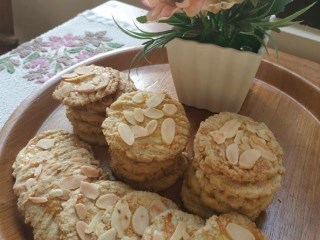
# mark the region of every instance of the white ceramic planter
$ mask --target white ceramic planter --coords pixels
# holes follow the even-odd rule
[[[209,110],[213,112],[220,112],[224,111],[235,112],[239,112],[260,64],[262,56],[262,51],[258,54],[250,52],[244,52],[229,48],[224,48],[216,45],[200,43],[193,41],[179,39],[175,39],[167,45],[168,58],[176,90],[180,101],[186,105]]]

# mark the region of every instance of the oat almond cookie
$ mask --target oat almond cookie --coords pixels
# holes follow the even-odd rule
[[[278,174],[284,174],[284,168],[282,163],[283,155],[282,149],[274,137],[271,131],[267,128],[265,124],[256,122],[250,118],[232,113],[225,112],[210,117],[200,124],[200,127],[195,137],[194,146],[195,157],[193,162],[194,166],[210,174],[212,170],[221,174],[235,181],[242,182],[249,182],[264,181]]]
[[[166,94],[162,92],[151,92],[135,91],[137,92],[126,93],[119,97],[110,107],[107,112],[108,118],[102,123],[103,132],[109,145],[121,151],[126,153],[127,157],[136,161],[145,162],[151,162],[155,161],[159,162],[174,158],[178,154],[182,152],[187,144],[190,132],[190,125],[185,113],[183,106],[177,101],[171,98]]]
[[[82,140],[88,143],[93,145],[104,146],[106,145],[106,141],[104,135],[102,134],[96,134],[83,132],[79,130],[75,129],[74,130],[75,135],[79,137]]]
[[[102,113],[98,113],[83,111],[74,109],[67,107],[66,112],[67,112],[67,116],[70,115],[76,120],[83,122],[89,123],[93,125],[96,125],[101,126],[101,123],[104,121],[105,117],[105,113],[101,114]]]
[[[192,239],[191,236],[200,228],[204,226],[204,220],[197,216],[180,211],[181,210],[172,209],[164,212],[159,215],[152,220],[152,224],[148,227],[146,229],[142,237],[143,240],[147,240],[160,239],[164,240],[179,239]]]

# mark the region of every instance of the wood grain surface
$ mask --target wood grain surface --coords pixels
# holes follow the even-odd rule
[[[262,61],[258,72],[240,113],[251,117],[258,121],[264,121],[274,133],[284,150],[286,173],[284,177],[282,187],[267,210],[260,215],[256,222],[271,240],[292,240],[296,239],[311,240],[319,239],[320,231],[320,173],[320,109],[319,105],[320,93],[318,87],[295,74],[268,61]],[[52,99],[51,95],[54,88],[59,83],[59,76],[57,76],[23,102],[10,118],[0,133],[0,231],[0,239],[32,239],[31,229],[25,225],[16,207],[16,200],[12,188],[14,181],[11,175],[11,167],[19,150],[24,147],[27,143],[36,133],[44,130],[61,128],[69,130],[73,130],[65,117],[64,107]],[[175,98],[176,95],[165,51],[160,52],[160,50],[153,53],[150,57],[152,64],[140,63],[139,70],[132,69],[131,76],[139,89],[151,90],[163,89]],[[105,54],[86,61],[85,64],[93,63],[104,66],[109,66],[121,70],[127,70],[138,49],[132,48]],[[206,111],[185,106],[194,135],[201,121],[214,113]],[[180,181],[174,186],[162,194],[171,198],[179,203]],[[108,157],[106,148],[94,148],[96,156],[107,167]],[[192,153],[192,139],[191,137],[188,152]],[[73,70],[75,66],[60,74]]]

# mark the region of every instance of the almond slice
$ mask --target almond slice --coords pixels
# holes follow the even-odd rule
[[[153,218],[163,212],[167,210],[168,209],[166,205],[159,199],[152,201],[150,205],[149,210],[151,217]]]
[[[44,203],[48,201],[47,197],[30,197],[28,198],[31,202],[36,203]]]
[[[132,224],[133,230],[137,235],[142,236],[146,228],[148,227],[150,223],[149,214],[148,210],[144,207],[143,206],[139,206],[134,213],[132,217]]]
[[[241,125],[241,124],[237,119],[233,119],[228,121],[220,128],[220,131],[224,132],[226,136],[227,139],[230,138],[234,137],[236,134]]]
[[[164,115],[164,113],[162,111],[155,108],[146,108],[148,109],[143,109],[143,112],[146,117],[153,119],[159,119],[163,117]]]
[[[137,122],[136,122],[134,113],[130,111],[125,111],[124,114],[124,116],[126,120],[127,121],[131,124],[133,125],[137,125]]]
[[[143,128],[145,127],[137,126],[132,126],[131,129],[134,134],[135,138],[143,137],[147,136],[147,129]]]
[[[212,138],[217,144],[221,144],[225,142],[226,138],[226,136],[224,132],[220,131],[212,131],[214,132],[210,132],[209,134]]]
[[[185,240],[191,240],[191,236],[185,231],[184,230],[182,239]]]
[[[235,143],[233,143],[229,145],[226,149],[226,155],[227,159],[230,164],[235,165],[238,163],[239,157],[239,149],[237,144]]]
[[[134,111],[134,117],[136,121],[142,123],[144,120],[144,116],[143,112],[141,108],[135,108]]]
[[[116,204],[114,208],[114,210],[111,217],[111,227],[115,229],[117,233],[117,237],[121,238],[125,235],[124,233],[128,228],[130,225],[131,218],[132,214],[129,208],[129,206],[127,202],[123,200],[119,200]]]
[[[77,77],[79,76],[75,73],[66,73],[68,74],[64,74],[60,77],[63,78],[65,80],[72,79]]]
[[[251,135],[249,142],[250,142],[250,146],[254,149],[258,150],[261,154],[262,157],[266,159],[271,161],[275,161],[277,158],[273,152],[269,149],[269,147],[262,142],[261,139],[253,135],[252,137]]]
[[[144,94],[143,92],[139,92],[132,97],[132,101],[136,103],[143,103],[145,101]]]
[[[99,176],[100,174],[99,170],[96,168],[89,166],[81,166],[80,170],[81,170],[82,173],[86,176],[90,178],[95,178]]]
[[[80,185],[80,192],[84,194],[87,198],[95,200],[93,199],[96,199],[99,195],[99,191],[96,185],[95,184],[82,181]]]
[[[226,231],[229,236],[231,239],[236,240],[255,240],[255,238],[253,234],[250,231],[243,227],[237,224],[231,222],[230,224],[229,222],[226,228]]]
[[[26,180],[25,185],[27,190],[30,190],[33,186],[37,184],[37,182],[35,178],[30,178]]]
[[[121,138],[126,144],[130,146],[133,145],[135,139],[134,138],[134,134],[131,130],[129,126],[126,124],[120,123],[118,126],[118,132]]]
[[[81,67],[77,67],[74,71],[76,73],[80,75],[90,74],[93,73],[94,67],[90,66],[79,66]]]
[[[246,129],[253,133],[257,133],[260,128],[259,126],[250,124],[247,124],[246,127]]]
[[[61,190],[63,191],[62,196],[59,196],[58,198],[65,201],[69,199],[70,197],[70,192],[71,194],[70,190],[64,189]]]
[[[34,172],[34,176],[37,180],[39,178],[42,172],[43,166],[42,164],[39,164],[37,168],[36,168]]]
[[[116,230],[113,228],[110,229],[102,234],[100,236],[99,234],[98,240],[115,240],[116,238]]]
[[[85,83],[83,84],[82,84],[76,88],[76,91],[83,93],[90,93],[95,91],[96,89],[96,88],[93,84],[89,83]]]
[[[63,178],[59,183],[58,186],[63,189],[73,190],[79,188],[82,180],[88,179],[86,178],[88,177],[81,175],[74,175],[76,176],[71,176]]]
[[[257,135],[263,139],[267,141],[270,141],[271,139],[270,135],[269,135],[267,130],[265,129],[260,129],[259,131],[258,129]]]
[[[61,189],[54,189],[50,190],[49,194],[49,198],[61,197],[63,194],[63,190]]]
[[[85,229],[85,233],[88,234],[93,233],[96,226],[101,222],[104,212],[104,211],[100,210],[102,211],[100,211],[94,216],[89,224]]]
[[[146,104],[148,108],[152,108],[156,107],[160,104],[161,104],[165,97],[165,94],[160,92],[159,92],[157,93],[156,93],[150,98],[146,101]]]
[[[97,207],[102,209],[106,209],[111,206],[114,206],[119,199],[119,197],[114,194],[105,194],[101,196],[97,199],[96,204]]]
[[[178,109],[177,108],[174,104],[164,104],[162,110],[163,111],[165,115],[171,116],[175,114],[176,113]]]
[[[252,149],[251,149],[244,151],[240,156],[239,160],[239,164],[240,168],[247,169],[252,169],[254,166],[256,162],[261,156],[260,152],[258,150]]]
[[[64,98],[68,96],[70,93],[70,92],[74,91],[74,89],[72,85],[68,83],[65,83],[62,87],[58,88],[55,93],[58,97]]]
[[[175,121],[171,118],[167,118],[162,122],[161,127],[161,135],[162,139],[165,144],[170,145],[173,141],[175,136],[175,132],[176,126]]]
[[[145,129],[146,127],[147,132],[147,136],[151,135],[156,129],[158,125],[158,124],[157,120],[152,120],[146,125]]]
[[[41,148],[45,150],[51,149],[54,145],[55,144],[55,140],[53,139],[42,139],[38,141],[36,145],[36,146]]]
[[[78,235],[81,240],[87,240],[91,239],[90,235],[85,233],[85,229],[89,226],[84,222],[82,221],[78,221],[76,224],[76,231]]]
[[[234,139],[234,143],[239,144],[241,143],[241,140],[244,135],[244,131],[243,130],[239,130],[236,134],[236,135]]]
[[[95,89],[98,90],[105,88],[109,85],[109,79],[105,78],[103,79],[101,79],[100,83],[96,85]]]
[[[87,210],[86,206],[84,204],[80,203],[79,203],[75,205],[75,209],[78,217],[79,217],[80,220],[82,220],[86,218]]]
[[[171,237],[170,240],[181,240],[183,237],[183,233],[186,232],[186,224],[183,222],[179,222],[175,230],[175,231]]]

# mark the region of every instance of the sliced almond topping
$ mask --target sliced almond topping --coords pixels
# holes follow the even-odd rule
[[[238,163],[239,157],[239,149],[237,144],[233,143],[234,144],[230,144],[226,149],[226,156],[230,164],[231,163],[232,165],[236,165]]]
[[[55,143],[55,140],[53,139],[42,139],[38,141],[36,145],[36,146],[41,148],[45,150],[47,150],[53,147]]]
[[[100,236],[99,234],[98,240],[115,240],[116,238],[116,230],[113,228],[110,229],[102,234]]]
[[[34,203],[44,203],[48,201],[49,200],[45,197],[29,197],[29,200]]]
[[[70,93],[70,92],[74,91],[74,89],[72,85],[68,83],[65,83],[62,87],[58,88],[55,93],[56,95],[63,98],[67,97]]]
[[[103,215],[104,211],[99,211],[93,218],[87,227],[86,226],[85,233],[90,234],[91,232],[92,234],[96,226],[97,225],[101,222]]]
[[[96,168],[89,166],[83,166],[80,168],[82,173],[86,176],[90,178],[94,178],[99,176],[100,174],[99,170]]]
[[[86,206],[84,204],[80,203],[79,203],[75,205],[75,209],[78,217],[79,217],[80,220],[82,220],[86,218],[87,210]]]
[[[147,136],[151,135],[156,129],[158,125],[158,124],[157,120],[152,120],[146,125],[145,129],[146,127],[147,132]]]
[[[134,113],[130,111],[125,111],[124,114],[125,119],[131,124],[133,125],[137,125],[137,122],[136,122]]]
[[[100,80],[98,84],[96,85],[96,89],[98,90],[104,88],[105,88],[109,85],[110,79],[110,75],[106,73],[104,73],[100,78]]]
[[[42,164],[38,164],[40,165],[35,169],[34,174],[34,176],[37,180],[39,178],[42,172],[43,166]]]
[[[254,125],[248,124],[247,126],[246,124],[246,129],[253,133],[257,133],[260,127],[256,125]]]
[[[149,210],[151,217],[153,218],[163,212],[167,210],[168,209],[166,205],[159,199],[152,201],[150,205]]]
[[[233,223],[228,223],[226,230],[227,234],[232,238],[230,239],[237,240],[255,240],[255,238],[253,234],[250,231],[243,227],[237,224]]]
[[[62,179],[58,185],[60,188],[64,189],[73,190],[79,188],[80,186],[81,181],[82,181],[88,178],[85,176],[80,175],[76,175],[74,176],[70,176]]]
[[[77,67],[74,71],[76,73],[80,75],[83,75],[92,73],[94,68],[91,66],[79,66],[81,67]]]
[[[221,144],[225,142],[226,138],[226,136],[224,132],[220,131],[214,131],[209,133],[212,138],[217,144]]]
[[[62,189],[63,193],[61,197],[60,195],[58,198],[65,201],[69,199],[70,197],[70,192],[71,194],[70,190],[64,189]]]
[[[149,214],[148,210],[144,207],[143,206],[139,206],[134,213],[132,217],[132,223],[133,231],[140,236],[142,236],[145,230],[149,225],[150,223]]]
[[[147,136],[147,132],[146,128],[139,126],[132,126],[131,129],[134,134],[135,138],[143,137]]]
[[[175,114],[176,113],[178,109],[177,108],[174,104],[164,104],[162,110],[163,111],[165,115],[171,116]]]
[[[150,98],[146,101],[146,104],[148,108],[152,108],[156,107],[160,104],[161,104],[165,97],[165,94],[160,92],[159,92],[157,93],[156,93]]]
[[[117,233],[117,237],[121,238],[125,235],[124,233],[128,228],[130,225],[131,218],[132,214],[129,208],[129,206],[127,202],[123,200],[119,200],[115,206],[111,218],[111,227],[115,229]]]
[[[183,233],[183,240],[191,240],[191,236],[185,231]]]
[[[52,189],[51,191],[50,189],[49,196],[51,198],[59,197],[63,195],[63,190],[61,189]]]
[[[244,131],[243,130],[239,130],[236,134],[234,141],[234,143],[239,144],[241,143],[241,140],[244,135]]]
[[[153,119],[159,119],[163,117],[164,115],[164,113],[162,111],[155,108],[146,108],[148,109],[143,109],[143,112],[146,117]]]
[[[143,92],[140,92],[136,94],[132,97],[132,101],[136,103],[143,103],[145,100]]]
[[[175,121],[171,118],[167,118],[162,122],[161,127],[161,135],[162,139],[165,144],[170,145],[173,141],[175,136],[175,132],[176,126]]]
[[[269,135],[267,130],[265,129],[260,129],[259,131],[258,129],[257,135],[263,139],[267,141],[270,141],[271,139],[270,135]]]
[[[78,235],[81,240],[87,240],[91,239],[89,234],[87,234],[86,235],[85,230],[88,226],[85,222],[81,221],[78,221],[76,224],[76,231]]]
[[[258,150],[261,154],[262,157],[266,159],[271,161],[275,161],[277,159],[275,155],[269,148],[269,147],[262,142],[259,138],[255,136],[251,136],[249,141],[252,148]]]
[[[170,240],[181,240],[183,237],[183,233],[186,232],[186,224],[182,222],[179,222],[177,226],[173,235],[171,236]]]
[[[93,84],[89,83],[86,83],[82,84],[76,88],[76,91],[84,93],[89,93],[95,91],[96,87]]]
[[[261,156],[260,152],[254,149],[250,149],[245,151],[240,155],[239,162],[239,166],[244,169],[249,169],[253,168],[256,162],[260,157]]]
[[[68,73],[61,76],[61,77],[67,81],[69,79],[75,78],[79,76],[75,73]]]
[[[35,185],[36,185],[37,182],[35,178],[30,178],[28,179],[27,179],[25,183],[27,190],[29,190]]]
[[[136,121],[141,123],[142,122],[144,121],[144,116],[143,112],[141,108],[135,108],[134,111],[134,117]]]
[[[96,204],[97,207],[102,209],[106,209],[111,206],[114,206],[119,199],[119,197],[114,194],[105,194],[101,196],[97,199]]]
[[[134,141],[134,134],[131,130],[129,126],[126,124],[120,123],[118,126],[118,132],[123,141],[128,145],[133,145]]]
[[[80,185],[80,192],[84,194],[87,198],[95,200],[93,199],[96,199],[99,195],[99,191],[96,185],[95,184],[82,181]]]
[[[160,231],[156,230],[155,229],[152,236],[152,240],[163,240],[164,239],[163,235]]]
[[[220,131],[224,132],[226,136],[227,139],[230,138],[234,137],[236,134],[241,125],[241,124],[237,119],[233,119],[228,121],[220,128]]]

